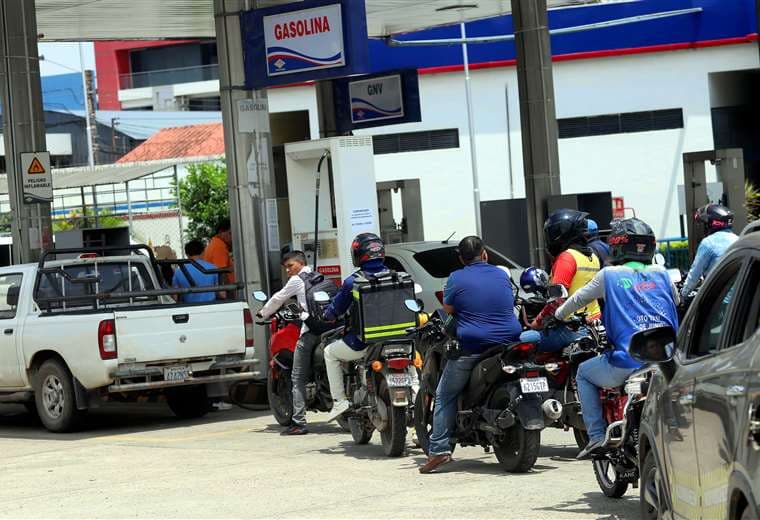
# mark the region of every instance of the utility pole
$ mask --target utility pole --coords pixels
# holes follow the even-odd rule
[[[23,174],[21,162],[21,153],[46,151],[44,115],[42,104],[35,2],[26,0],[1,0],[0,5],[0,97],[2,101],[4,141],[10,203],[12,215],[13,264],[37,261],[42,251],[52,246],[50,203],[44,202],[25,203],[23,189]]]
[[[561,193],[559,171],[558,140],[552,68],[552,60],[546,0],[512,0],[512,15],[517,55],[517,73],[520,108],[524,171],[528,218],[529,243],[531,263],[537,266],[545,266],[543,226],[546,215],[546,203],[548,196]]]
[[[98,141],[98,133],[96,115],[96,94],[94,82],[94,72],[91,70],[84,70],[86,101],[86,113],[87,111],[86,123],[88,126],[88,130],[87,134],[90,141],[90,166],[92,167],[99,162],[98,157],[99,148]]]
[[[470,73],[468,49],[467,43],[462,43],[463,61],[463,65],[465,77],[466,104],[467,110],[472,175],[473,191],[473,198],[475,218],[476,235],[482,237],[481,211],[480,204],[479,176],[476,147],[476,134],[474,120],[471,79]],[[466,40],[466,24],[461,22],[460,27],[461,39]]]
[[[115,132],[116,121],[120,118],[114,117],[111,120],[111,152],[112,162],[115,162],[119,155],[116,149],[116,130]]]

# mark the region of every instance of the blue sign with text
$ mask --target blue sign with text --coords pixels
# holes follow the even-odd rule
[[[241,26],[244,48],[246,88],[255,89],[314,80],[322,80],[368,72],[369,67],[368,58],[368,41],[364,0],[312,0],[263,9],[252,10],[241,14]]]

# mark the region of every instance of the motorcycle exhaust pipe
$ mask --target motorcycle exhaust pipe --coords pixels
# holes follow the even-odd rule
[[[545,416],[549,419],[553,421],[560,419],[562,412],[562,404],[558,400],[554,399],[548,399],[543,402],[542,407],[543,412]]]

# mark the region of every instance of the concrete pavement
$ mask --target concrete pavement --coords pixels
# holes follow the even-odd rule
[[[90,413],[83,432],[64,435],[49,434],[19,406],[0,406],[0,518],[467,518],[638,519],[638,490],[630,490],[622,500],[607,499],[599,492],[589,462],[577,462],[572,434],[550,429],[543,433],[541,455],[533,472],[521,476],[501,472],[494,455],[475,448],[457,449],[454,462],[441,474],[421,476],[416,469],[424,459],[422,451],[411,447],[407,456],[393,460],[383,456],[378,433],[368,446],[354,446],[350,435],[331,424],[323,423],[325,415],[309,415],[314,433],[303,437],[280,437],[278,427],[268,412],[251,412],[239,409],[211,414],[202,420],[179,421],[161,404],[112,406]]]

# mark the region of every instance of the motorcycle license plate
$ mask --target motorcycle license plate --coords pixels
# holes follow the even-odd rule
[[[412,381],[410,375],[405,373],[399,374],[387,374],[386,377],[387,383],[389,387],[402,387],[411,386]]]
[[[520,379],[520,382],[522,393],[540,393],[549,391],[547,377],[539,377],[537,378],[524,378]]]
[[[182,382],[190,378],[190,371],[188,366],[183,365],[181,366],[173,366],[167,367],[163,369],[164,375],[164,380],[168,382]]]

